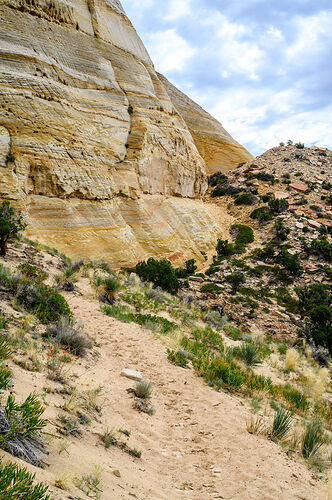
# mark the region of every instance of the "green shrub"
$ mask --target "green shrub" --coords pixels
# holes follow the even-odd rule
[[[44,410],[36,394],[31,393],[21,405],[17,403],[13,395],[9,395],[5,406],[0,406],[0,447],[12,454],[35,465],[40,465],[41,461],[41,456],[43,449],[41,445],[34,440],[35,433],[40,430],[46,425],[46,421],[40,418]]]
[[[280,214],[286,212],[289,208],[289,204],[287,200],[285,199],[271,199],[268,203],[268,205],[270,209],[273,214]]]
[[[197,270],[197,267],[195,259],[190,259],[185,262],[185,264],[184,268],[179,268],[175,269],[176,276],[179,278],[187,278],[190,276],[194,275],[196,270]]]
[[[137,381],[135,388],[135,393],[136,397],[143,399],[148,399],[151,397],[152,393],[152,383],[148,381],[142,380],[138,382]]]
[[[308,400],[306,395],[302,393],[297,389],[293,387],[289,384],[285,384],[282,388],[282,395],[285,400],[289,403],[292,408],[305,412],[310,409],[310,404]]]
[[[292,412],[287,410],[282,407],[277,407],[274,418],[272,428],[270,435],[271,439],[276,440],[281,440],[287,437],[289,433],[291,427],[292,421]]]
[[[232,288],[232,290],[235,294],[239,289],[240,285],[245,283],[246,281],[245,275],[243,273],[239,272],[236,272],[231,274],[226,277],[226,281],[231,284]]]
[[[8,201],[4,201],[0,206],[0,255],[6,256],[8,242],[12,237],[16,235],[21,231],[25,229],[27,225],[25,224],[23,215],[21,211],[12,207]]]
[[[287,240],[287,238],[290,232],[290,230],[284,223],[281,219],[277,219],[275,222],[274,229],[275,230],[277,243],[279,243]]]
[[[236,198],[234,204],[237,205],[251,205],[255,204],[258,200],[257,199],[253,194],[249,192],[244,192],[246,193],[239,194]]]
[[[272,218],[272,214],[271,211],[268,206],[263,206],[256,209],[250,214],[250,218],[257,220],[261,223],[268,221]]]
[[[302,438],[301,449],[301,453],[303,457],[307,459],[315,455],[323,445],[327,443],[327,437],[323,429],[321,421],[315,420],[307,424],[306,429],[304,433]]]
[[[235,347],[231,350],[233,356],[240,360],[244,362],[248,368],[252,368],[257,366],[262,363],[261,355],[261,351],[260,347],[256,344],[252,343],[244,343],[239,347]]]
[[[298,142],[300,143],[295,143],[295,147],[299,149],[304,149],[305,145],[304,147],[304,143],[302,143]]]
[[[278,257],[276,261],[282,265],[285,270],[294,276],[296,276],[300,274],[303,270],[303,269],[297,256],[294,256],[290,254],[287,250],[283,250],[279,256]]]
[[[56,321],[64,315],[70,318],[72,317],[72,313],[66,300],[57,290],[43,283],[39,283],[28,281],[21,283],[21,288],[18,292],[17,297],[17,301],[24,306],[25,309],[37,316],[41,323],[45,324]]]
[[[211,193],[211,197],[218,197],[228,195],[234,195],[239,193],[243,190],[237,187],[226,183],[227,184],[222,185],[218,185]]]
[[[48,274],[36,266],[32,265],[28,263],[23,263],[16,267],[18,271],[28,278],[32,279],[32,278],[37,281],[43,281],[48,278]]]
[[[240,245],[246,245],[251,243],[254,242],[254,233],[251,227],[244,225],[239,224],[231,226],[233,230],[234,228],[237,232],[236,239],[235,241],[237,246]]]
[[[220,171],[213,174],[208,177],[208,182],[209,186],[213,187],[219,185],[224,184],[227,182],[228,178],[228,176]]]
[[[245,248],[244,245],[238,244],[234,244],[230,243],[226,240],[218,239],[216,248],[219,259],[221,257],[227,257],[236,254],[240,254],[245,252]],[[213,265],[215,265],[215,262],[213,262]]]
[[[180,284],[178,279],[172,266],[170,262],[166,260],[157,260],[152,258],[148,258],[147,262],[141,262],[137,264],[135,268],[135,272],[145,281],[152,282],[156,286],[160,286],[164,290],[170,293],[175,294],[178,292]]]
[[[251,175],[252,178],[255,178],[262,181],[267,182],[272,182],[272,184],[275,180],[275,176],[266,172],[259,172],[259,173]]]
[[[109,276],[103,279],[103,284],[108,292],[115,292],[119,290],[120,288],[120,284],[117,279],[111,276]]]
[[[187,368],[188,366],[188,358],[185,353],[181,350],[176,351],[168,349],[167,350],[168,356],[168,360],[175,365],[179,366],[183,368]]]
[[[179,327],[176,323],[172,322],[165,318],[148,314],[132,313],[127,307],[123,306],[104,306],[103,309],[106,315],[110,316],[125,322],[133,322],[142,326],[144,326],[148,323],[156,325],[160,329],[161,333],[165,334]]]
[[[277,300],[277,302],[280,306],[285,307],[286,310],[291,313],[296,314],[298,310],[298,302],[292,297],[287,288],[283,287],[278,287],[275,291],[275,296]]]
[[[222,292],[221,288],[216,284],[214,283],[208,283],[201,286],[200,290],[202,293],[221,294]]]
[[[2,500],[12,500],[16,499],[29,500],[47,500],[51,498],[47,493],[48,487],[39,482],[34,485],[35,475],[28,472],[26,468],[22,468],[16,464],[10,463],[11,462],[4,463],[0,457],[0,494]]]
[[[11,384],[11,371],[6,367],[0,364],[0,392],[9,388]]]
[[[329,306],[332,300],[331,295],[331,286],[324,284],[315,284],[317,283],[302,287],[297,287],[295,290],[298,296],[299,300],[299,309],[303,317],[307,315],[313,307],[318,306]]]
[[[320,238],[312,241],[310,249],[311,253],[312,253],[323,258],[328,262],[332,262],[332,244],[328,242],[327,238],[323,237]]]

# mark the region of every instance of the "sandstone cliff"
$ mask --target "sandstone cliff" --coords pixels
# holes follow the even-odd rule
[[[197,149],[202,149],[195,133],[196,146],[186,123],[179,112],[178,101],[173,105],[163,82],[157,75],[145,48],[117,0],[4,0],[0,6],[1,42],[0,100],[1,104],[0,139],[0,197],[13,200],[25,207],[30,218],[28,236],[66,251],[71,256],[87,255],[107,258],[117,264],[132,263],[149,255],[166,255],[170,257],[200,256],[200,252],[208,249],[214,244],[218,227],[200,200],[206,189],[206,173],[204,160]],[[239,155],[220,152],[224,165],[239,161],[244,149],[233,141],[233,147],[239,149]],[[209,165],[209,143],[202,155]]]
[[[190,131],[196,146],[200,154],[206,163],[207,171],[210,174],[220,171],[227,171],[231,167],[240,163],[250,161],[254,158],[247,150],[236,141],[232,137],[223,127],[220,123],[196,103],[178,89],[172,84],[162,74],[157,75],[164,85],[174,105],[185,121]]]

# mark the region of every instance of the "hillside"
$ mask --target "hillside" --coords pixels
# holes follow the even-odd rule
[[[294,307],[295,288],[315,283],[331,283],[331,218],[332,214],[331,193],[332,152],[318,147],[306,148],[290,145],[276,147],[259,156],[251,163],[243,164],[226,175],[210,177],[210,193],[205,202],[210,208],[210,212],[222,227],[222,238],[234,246],[238,232],[237,224],[247,226],[253,230],[253,242],[248,241],[237,251],[233,247],[229,255],[215,255],[206,275],[191,284],[191,288],[210,305],[222,305],[225,313],[240,323],[268,330],[281,337],[295,337],[298,328],[304,324]],[[262,207],[269,208],[272,199],[286,200],[285,207],[278,206],[265,219],[255,219],[250,217],[253,211]],[[231,285],[226,281],[227,275],[242,271],[246,281],[235,298],[231,291]],[[212,298],[199,291],[204,283],[211,283]]]
[[[166,347],[177,350],[184,338],[191,339],[194,331],[207,336],[204,344],[210,348],[225,345],[230,348],[241,344],[229,338],[236,326],[224,321],[218,335],[206,328],[214,322],[199,306],[198,302],[187,305],[177,297],[153,289],[133,274],[114,275],[104,262],[70,264],[55,252],[22,241],[10,245],[7,257],[0,261],[13,272],[21,265],[17,280],[24,280],[24,273],[33,272],[50,284],[54,282],[67,301],[77,322],[81,322],[92,343],[80,356],[74,355],[44,333],[48,327],[39,321],[43,308],[38,308],[32,316],[31,302],[19,302],[22,292],[11,293],[2,270],[0,280],[2,318],[7,319],[3,333],[14,350],[7,364],[11,371],[14,386],[11,391],[19,401],[23,401],[32,389],[42,397],[47,425],[41,433],[45,451],[43,468],[28,465],[29,470],[36,472],[36,479],[49,485],[51,498],[101,498],[154,500],[167,498],[203,500],[209,498],[283,499],[284,500],[323,498],[324,474],[308,470],[306,462],[297,455],[290,440],[283,449],[264,434],[255,435],[245,430],[251,415],[262,414],[267,428],[271,425],[274,411],[259,389],[249,391],[227,384],[210,388],[200,377],[194,350],[187,369],[175,366],[167,358]],[[123,369],[139,370],[145,379],[152,382],[152,400],[141,400],[126,390],[135,387],[135,382],[119,375]],[[104,306],[101,279],[109,276],[120,284],[113,306]],[[259,370],[273,375],[274,384],[286,376],[267,359]],[[301,360],[298,369],[309,363],[314,374],[320,370],[313,362]],[[298,433],[303,424],[301,413],[293,425]],[[146,402],[154,408],[150,415],[143,412]],[[69,282],[74,284],[72,293],[63,291]],[[2,453],[6,459],[15,460],[9,453]],[[4,403],[9,388],[1,398]],[[15,459],[22,465],[27,465],[23,460]],[[83,481],[82,476],[89,475],[89,480]]]
[[[30,220],[29,233],[34,239],[62,250],[72,257],[88,256],[103,257],[117,266],[133,264],[144,257],[166,255],[180,261],[192,255],[201,260],[201,252],[213,248],[218,228],[201,201],[206,189],[206,168],[213,153],[214,130],[223,127],[206,114],[202,125],[207,146],[204,151],[196,144],[183,116],[154,69],[153,64],[143,44],[119,2],[114,0],[36,0],[6,0],[0,5],[1,37],[0,104],[3,110],[0,125],[0,198],[11,199],[27,211]],[[215,140],[220,151],[217,163],[221,166],[231,166],[252,156],[226,133],[227,143]]]

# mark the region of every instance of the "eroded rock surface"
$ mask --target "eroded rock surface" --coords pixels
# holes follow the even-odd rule
[[[28,235],[44,243],[51,244],[73,256],[87,255],[107,258],[117,264],[128,264],[148,255],[162,255],[184,257],[189,254],[198,257],[215,243],[217,226],[200,200],[207,188],[205,163],[198,149],[178,106],[174,106],[163,81],[156,74],[148,54],[118,0],[5,0],[0,7],[0,44],[1,48],[0,97],[1,108],[0,135],[0,197],[14,200],[26,209],[30,217]],[[233,148],[239,150],[237,156],[225,147],[224,156],[230,164],[238,162],[244,149],[233,141]]]

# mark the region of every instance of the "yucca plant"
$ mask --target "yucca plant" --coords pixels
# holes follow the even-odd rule
[[[246,421],[246,426],[248,433],[258,435],[256,434],[261,434],[265,432],[266,429],[263,418],[262,416],[257,416],[251,415]]]
[[[33,484],[35,477],[35,475],[28,472],[26,468],[22,468],[15,464],[8,462],[4,464],[0,458],[0,496],[2,500],[24,499],[25,500],[47,500],[50,498],[47,494],[48,487],[41,483]]]
[[[271,433],[270,434],[271,439],[276,440],[282,440],[286,438],[290,430],[292,422],[293,412],[289,411],[282,407],[276,407]]]
[[[5,367],[0,365],[0,391],[8,389],[9,385],[10,387],[11,379],[11,374],[10,370]]]
[[[257,366],[262,363],[260,356],[260,348],[257,344],[251,343],[244,343],[239,347],[235,347],[232,351],[233,356],[242,361],[243,361],[248,368],[253,368]]]
[[[36,439],[36,432],[40,430],[46,425],[46,421],[40,418],[44,410],[36,394],[31,393],[22,404],[18,404],[15,400],[14,396],[9,395],[5,406],[0,406],[0,447],[12,454],[35,465],[40,465],[42,460],[43,448],[42,444]]]
[[[0,333],[0,362],[5,359],[9,358],[11,355],[11,353],[12,351],[8,341],[5,335],[1,335]]]
[[[302,456],[307,459],[315,455],[318,451],[327,441],[327,437],[323,429],[322,424],[319,420],[314,420],[308,424],[302,438],[301,449]]]

